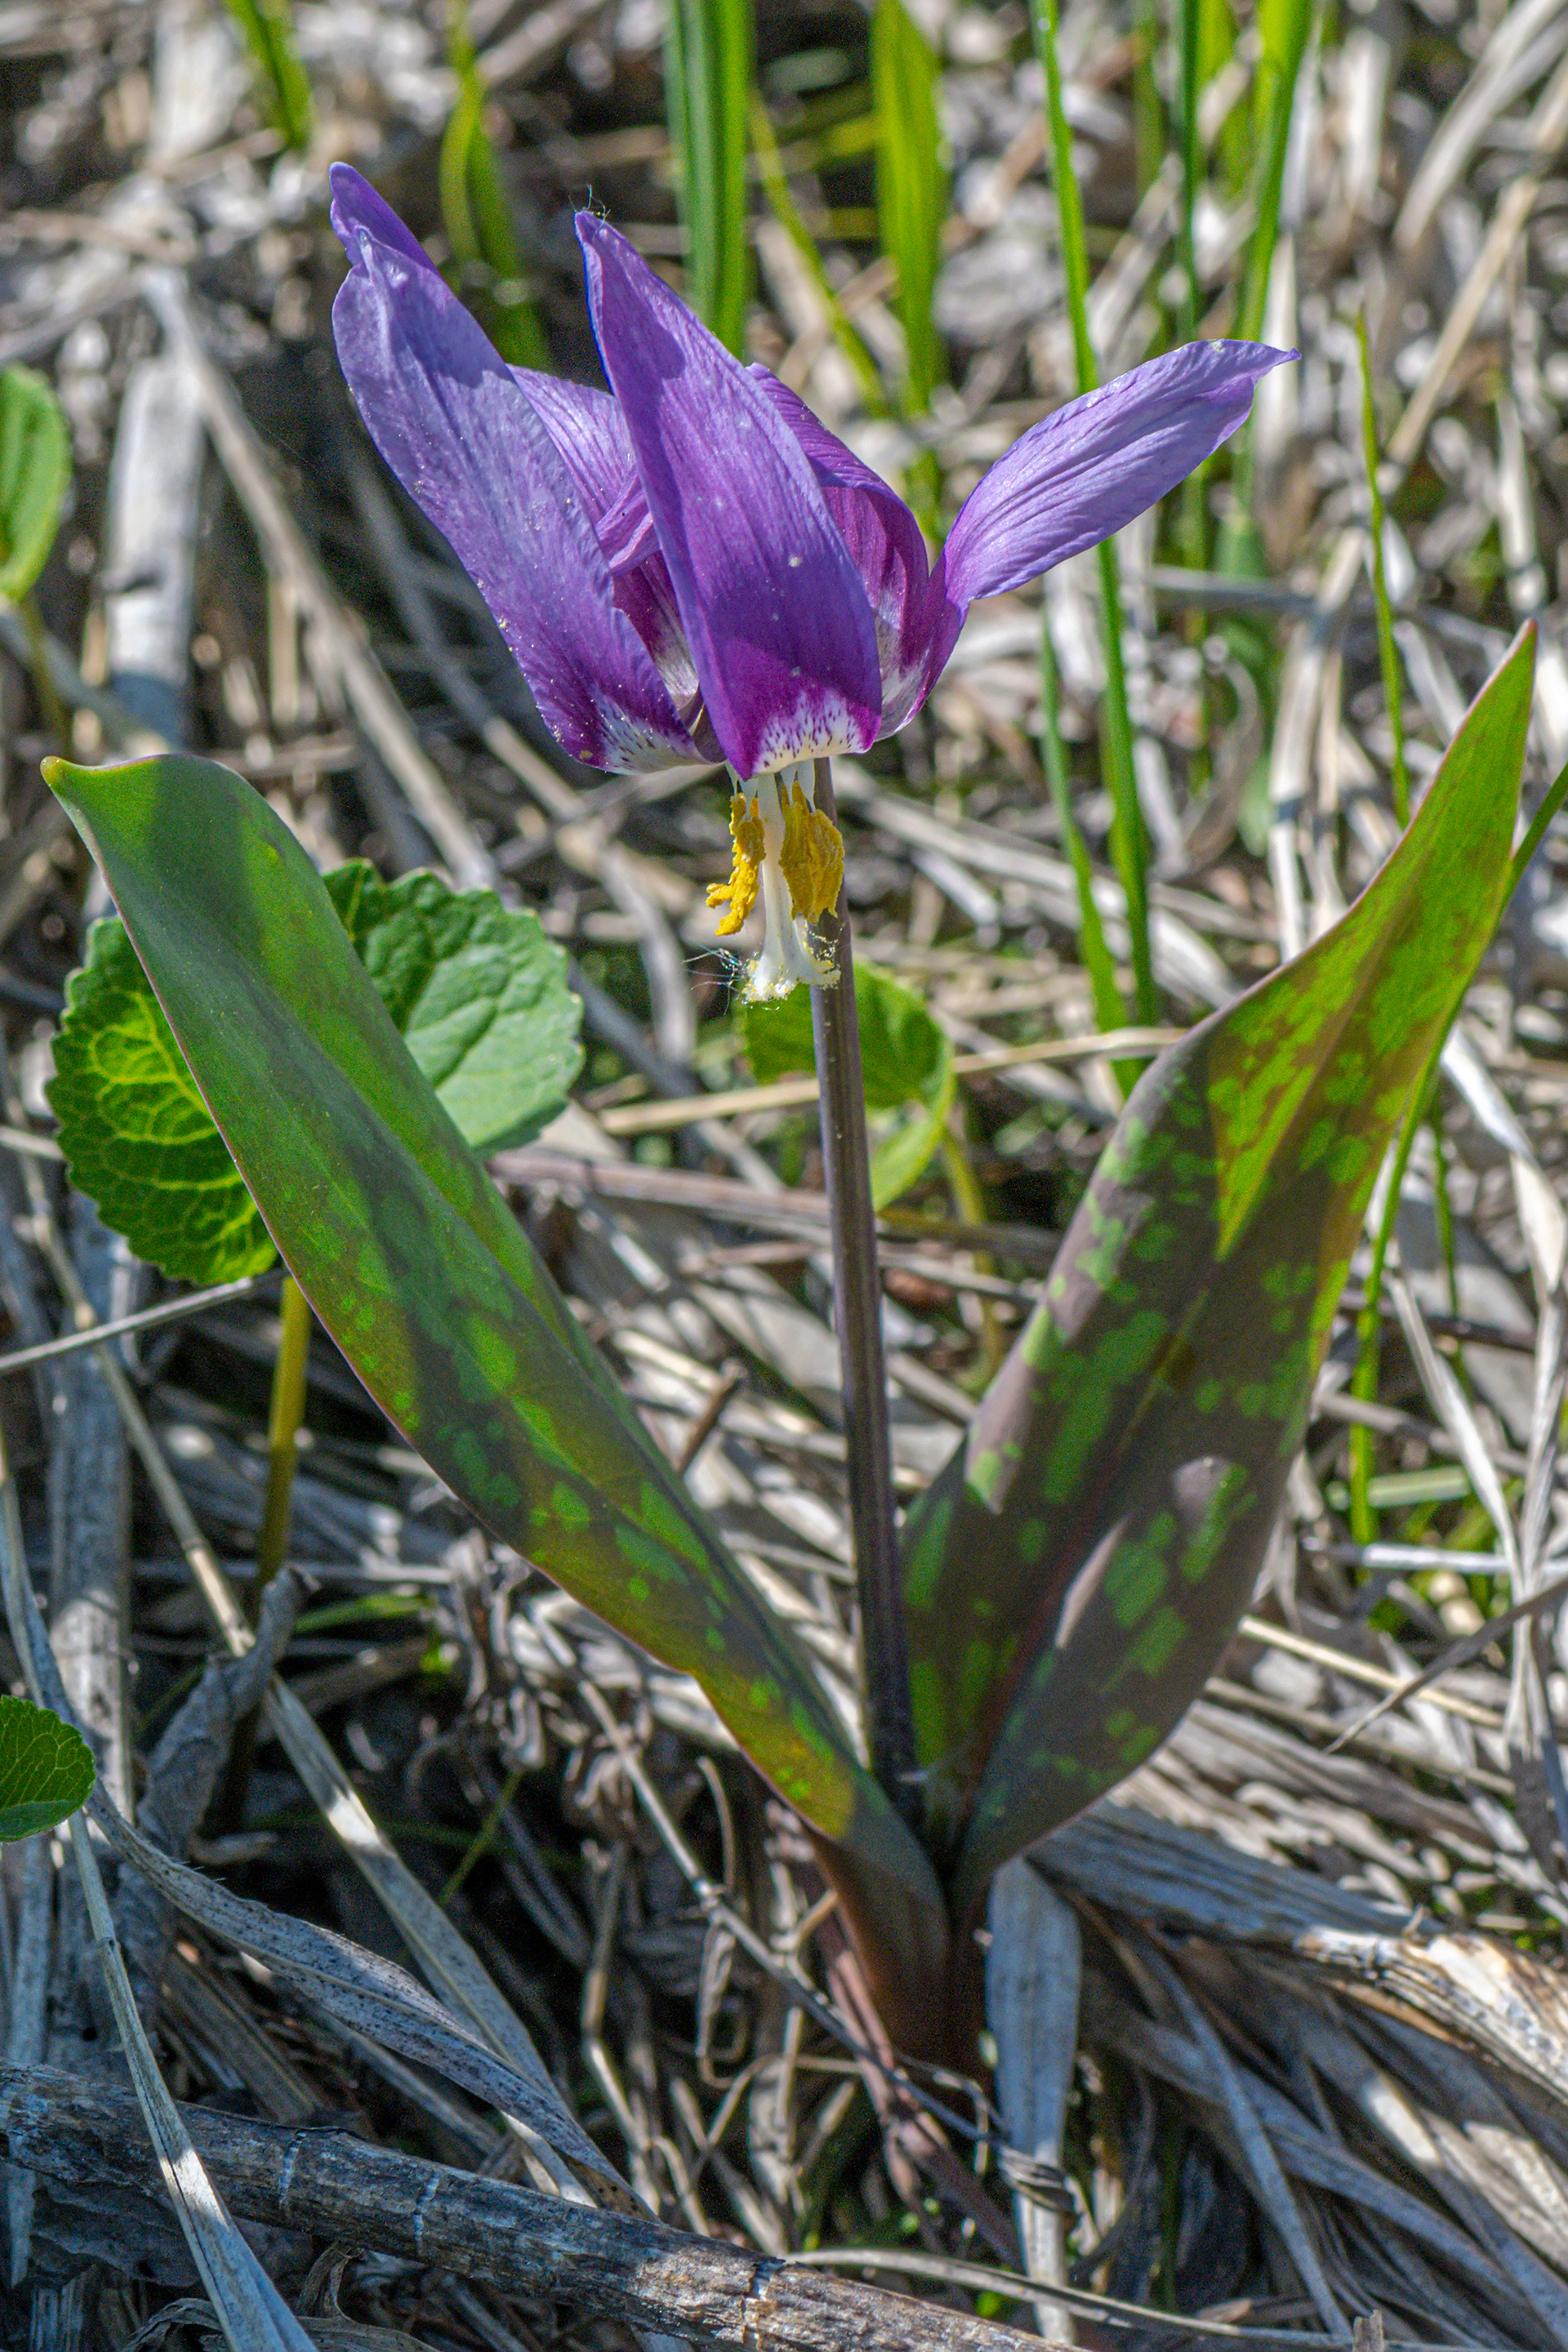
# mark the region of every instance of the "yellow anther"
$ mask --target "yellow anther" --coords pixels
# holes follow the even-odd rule
[[[808,801],[797,782],[784,805],[784,838],[780,856],[781,866],[790,889],[793,915],[814,922],[837,903],[844,871],[844,844],[836,824]]]
[[[763,828],[757,800],[736,792],[731,802],[732,870],[729,882],[709,886],[706,903],[711,908],[726,906],[728,910],[717,925],[719,936],[731,935],[742,926],[755,901],[759,885],[759,874],[764,855]]]

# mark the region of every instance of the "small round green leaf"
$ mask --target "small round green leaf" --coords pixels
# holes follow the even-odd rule
[[[97,1203],[106,1223],[127,1238],[138,1255],[176,1278],[205,1286],[262,1271],[274,1261],[274,1245],[203,1099],[121,924],[109,918],[91,927],[86,965],[68,982],[66,1013],[56,1039],[56,1074],[47,1089],[74,1184]]]
[[[581,1002],[568,986],[566,956],[547,937],[532,911],[508,909],[489,892],[454,893],[431,872],[413,873],[385,885],[365,861],[354,861],[325,877],[327,889],[360,957],[415,1059],[470,1147],[483,1155],[526,1142],[560,1112],[582,1066]]]
[[[31,370],[16,367],[0,370],[0,596],[16,602],[31,590],[52,549],[71,474],[71,446],[66,418],[47,381]]]
[[[899,1114],[879,1127],[873,1144],[871,1174],[874,1205],[882,1210],[919,1179],[938,1150],[956,1088],[952,1044],[917,996],[884,971],[857,961],[855,977],[866,1105],[870,1114]],[[780,1004],[748,1004],[743,1014],[745,1046],[758,1081],[765,1084],[814,1065],[809,993],[800,988]]]
[[[0,1696],[0,1843],[9,1843],[54,1827],[79,1809],[94,1787],[95,1769],[91,1753],[79,1733],[49,1711],[16,1696]]]

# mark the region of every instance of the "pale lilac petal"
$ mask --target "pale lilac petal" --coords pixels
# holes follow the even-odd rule
[[[877,731],[882,700],[875,632],[865,589],[797,443],[735,362],[613,229],[584,213],[577,216],[595,327],[605,369],[626,421],[637,467],[712,726],[730,762],[745,776],[804,757],[867,747]]]
[[[866,589],[876,629],[883,698],[879,734],[896,732],[923,697],[929,664],[929,568],[923,534],[913,514],[896,492],[827,429],[797,395],[764,368],[752,367],[748,376],[792,431],[807,457],[829,510]]]
[[[692,742],[635,627],[618,608],[581,490],[536,408],[405,228],[359,174],[341,164],[333,169],[333,223],[353,265],[333,308],[334,331],[342,369],[383,458],[448,542],[481,592],[530,684],[543,718],[568,752],[592,764],[616,770],[671,764],[694,757]]]
[[[960,610],[975,599],[1012,589],[1111,535],[1177,485],[1244,422],[1260,377],[1298,354],[1240,341],[1215,341],[1183,346],[1063,406],[1026,432],[990,469],[961,510],[947,541],[942,572],[946,598]]]

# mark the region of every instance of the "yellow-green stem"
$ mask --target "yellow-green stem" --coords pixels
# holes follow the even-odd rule
[[[281,1298],[281,1334],[274,1370],[268,1436],[268,1477],[250,1595],[250,1612],[253,1621],[261,1596],[286,1559],[299,1435],[304,1415],[311,1312],[299,1284],[290,1277],[284,1282]]]
[[[1394,814],[1402,826],[1409,821],[1409,790],[1403,727],[1402,702],[1403,689],[1386,580],[1384,546],[1384,508],[1378,478],[1379,459],[1370,355],[1364,310],[1357,321],[1363,374],[1362,418],[1364,463],[1367,476],[1372,568],[1382,677],[1392,740],[1392,792]]]
[[[27,638],[30,667],[46,730],[68,755],[71,748],[70,718],[55,685],[49,664],[47,637],[35,597],[30,591],[18,599],[16,607]]]

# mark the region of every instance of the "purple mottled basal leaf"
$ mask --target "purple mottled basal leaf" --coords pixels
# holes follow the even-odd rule
[[[1212,1674],[1254,1589],[1375,1175],[1432,1048],[1446,1032],[1500,917],[1507,883],[1533,678],[1534,633],[1525,631],[1466,718],[1406,835],[1355,906],[1304,954],[1188,1034],[1136,1086],[1066,1236],[1043,1299],[976,1414],[968,1441],[913,1509],[904,1539],[905,1589],[918,1748],[928,1797],[927,1832],[962,1916],[1002,1862],[1079,1811],[1148,1757]]]
[[[553,1286],[538,1255],[408,1052],[308,858],[258,792],[216,763],[173,756],[95,771],[51,761],[47,776],[92,846],[192,1075],[291,1273],[374,1398],[475,1517],[631,1640],[696,1678],[744,1750],[853,1873],[890,1949],[911,1975],[940,1965],[945,1927],[941,1895],[925,1855],[852,1750],[792,1632],[773,1615],[658,1449]]]

